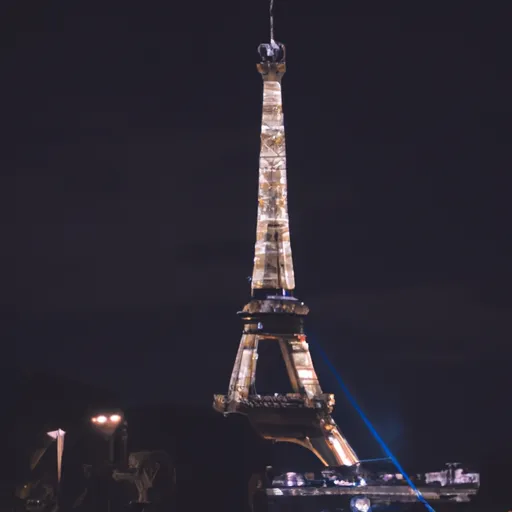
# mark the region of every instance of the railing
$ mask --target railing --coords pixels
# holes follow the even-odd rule
[[[257,395],[251,395],[246,398],[241,398],[238,403],[238,407],[242,409],[247,408],[251,409],[258,408],[296,409],[303,408],[324,410],[329,412],[334,405],[334,396],[329,394],[318,395],[318,397],[310,398],[297,393],[291,394]],[[226,410],[228,403],[228,397],[225,395],[214,395],[214,405],[217,410]]]

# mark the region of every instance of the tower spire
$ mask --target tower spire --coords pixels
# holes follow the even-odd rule
[[[270,0],[270,7],[269,11],[270,17],[270,40],[271,42],[274,41],[274,37],[273,18],[273,12],[274,0]]]
[[[291,248],[287,199],[287,188],[285,134],[282,104],[281,80],[286,70],[285,55],[285,46],[274,41],[273,18],[273,0],[270,0],[270,43],[261,44],[258,49],[261,59],[257,67],[263,79],[263,101],[259,166],[259,181],[257,227],[252,285],[252,296],[261,298],[278,295],[285,296],[293,295],[295,285],[293,264]]]

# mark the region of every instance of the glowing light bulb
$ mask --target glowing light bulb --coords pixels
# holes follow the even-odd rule
[[[352,499],[351,503],[351,507],[352,511],[357,512],[369,512],[371,509],[371,503],[369,499],[365,497],[357,497]]]

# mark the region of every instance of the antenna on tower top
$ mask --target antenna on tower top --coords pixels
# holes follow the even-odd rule
[[[274,0],[270,0],[270,7],[269,11],[270,17],[270,42],[272,43],[274,40],[274,36],[273,17],[273,12]]]
[[[270,0],[269,14],[270,16],[270,42],[261,44],[258,48],[258,52],[259,52],[263,62],[284,62],[285,54],[285,49],[283,44],[277,43],[274,39],[274,15],[273,17],[274,0]]]

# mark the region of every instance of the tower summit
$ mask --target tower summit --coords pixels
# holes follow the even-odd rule
[[[265,438],[275,441],[296,443],[310,450],[327,466],[355,465],[359,460],[331,416],[334,405],[334,395],[323,393],[314,368],[304,330],[304,320],[309,311],[307,306],[294,297],[295,286],[287,204],[286,154],[281,91],[281,80],[286,70],[284,45],[274,41],[272,1],[270,7],[270,43],[261,44],[258,49],[261,59],[257,68],[263,79],[263,110],[262,115],[256,240],[250,301],[239,314],[243,324],[243,332],[232,373],[227,395],[214,395],[214,409],[226,415],[235,413],[247,415],[256,430]],[[284,359],[293,394],[262,396],[256,392],[256,371],[258,356],[258,347],[261,342],[278,343]]]

